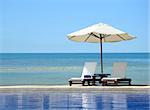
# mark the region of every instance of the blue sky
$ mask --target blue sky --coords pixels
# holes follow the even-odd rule
[[[122,52],[126,53],[127,52],[149,52],[148,43],[148,0],[0,0],[0,53],[63,53],[92,52],[99,52],[99,44],[83,43],[78,43],[71,41],[67,39],[66,35],[70,33],[81,29],[87,26],[100,22],[112,25],[113,26],[131,34],[137,37],[136,39],[129,41],[124,41],[116,43],[105,43],[103,46],[103,52],[112,52],[117,53]]]

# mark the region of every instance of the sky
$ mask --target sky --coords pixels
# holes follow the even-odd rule
[[[0,0],[0,53],[98,53],[100,49],[99,48],[99,44],[93,43],[79,43],[71,41],[67,39],[67,34],[97,23],[105,23],[110,25],[121,30],[130,34],[136,36],[136,39],[128,41],[124,41],[115,43],[103,43],[103,53],[123,53],[146,52],[150,51],[148,44],[149,37],[148,33],[149,25],[148,19],[149,5],[148,0]]]

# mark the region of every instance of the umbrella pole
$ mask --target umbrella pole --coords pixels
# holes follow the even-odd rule
[[[102,35],[100,33],[100,58],[101,70],[101,74],[103,74],[103,62],[102,49]]]

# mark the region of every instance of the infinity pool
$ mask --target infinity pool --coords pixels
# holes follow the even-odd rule
[[[37,93],[0,93],[0,110],[90,110],[88,109],[93,110],[149,110],[150,108],[150,103],[149,105],[150,98],[150,94],[139,94],[119,93],[49,93],[43,92],[39,93],[35,92]]]

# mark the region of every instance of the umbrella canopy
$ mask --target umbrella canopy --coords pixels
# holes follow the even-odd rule
[[[136,37],[130,35],[127,33],[113,27],[107,24],[99,23],[88,27],[75,32],[71,33],[67,35],[68,37],[68,39],[78,42],[85,42],[96,43],[100,43],[101,50],[100,48],[101,54],[100,62],[101,64],[101,73],[103,73],[103,67],[102,52],[102,43],[105,42],[117,42],[126,40],[130,40]]]

